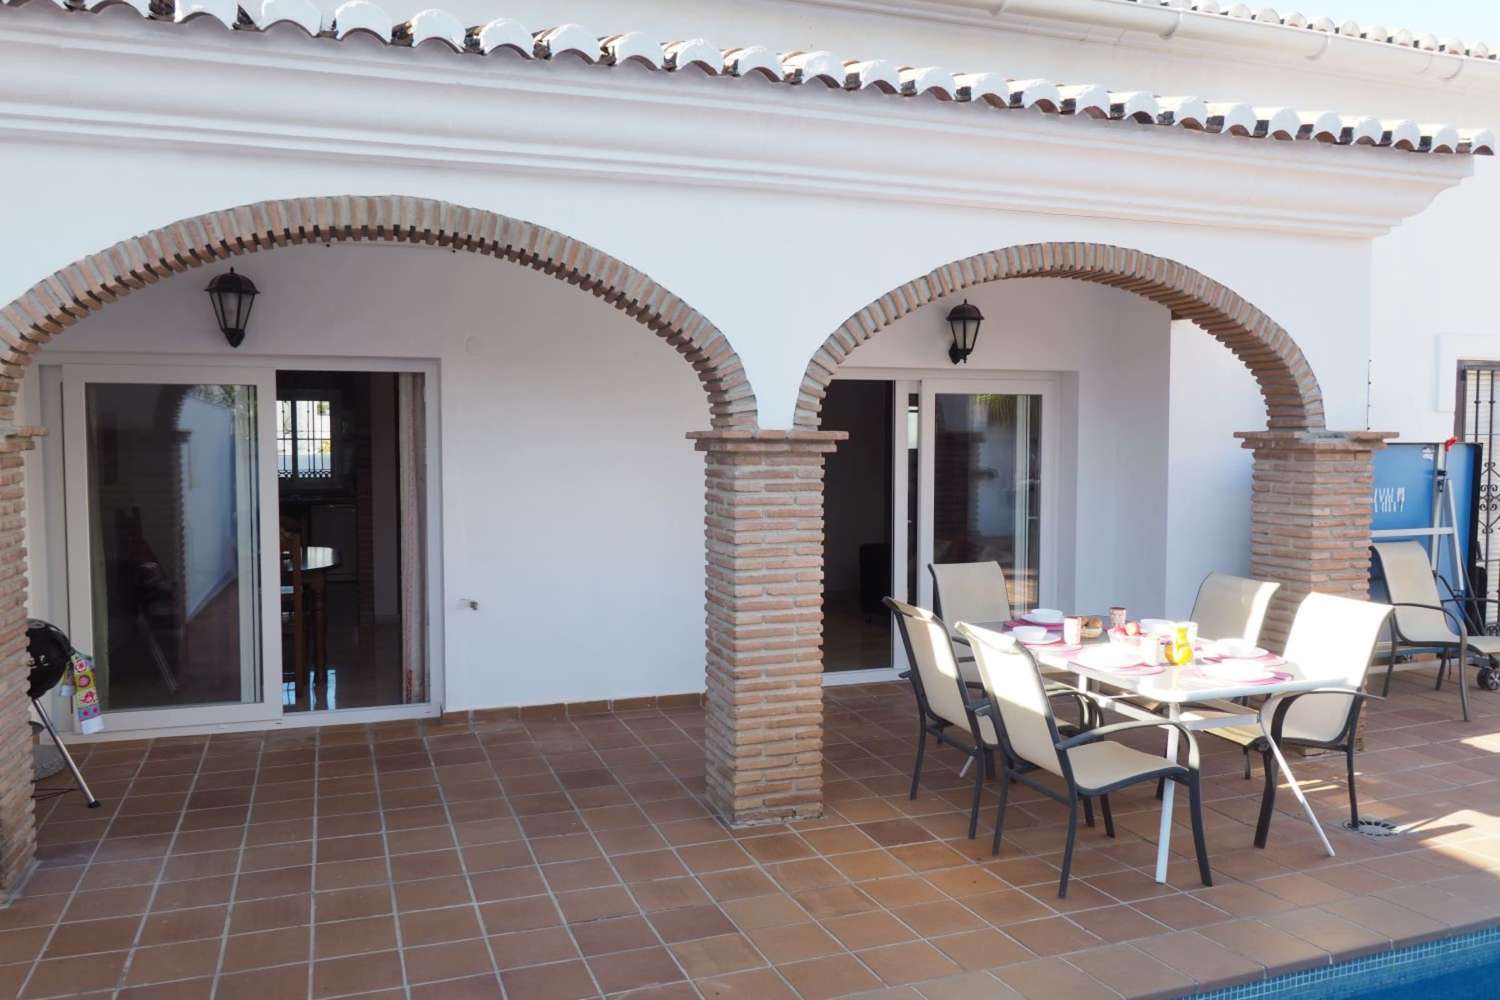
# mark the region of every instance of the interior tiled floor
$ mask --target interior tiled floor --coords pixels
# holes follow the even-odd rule
[[[1250,847],[1259,783],[1241,780],[1237,751],[1204,739],[1213,888],[1198,884],[1185,828],[1176,832],[1170,886],[1150,880],[1157,810],[1149,790],[1116,797],[1117,840],[1085,830],[1068,899],[1058,900],[1055,882],[1062,838],[1059,810],[1017,787],[1001,856],[964,837],[966,788],[953,750],[931,753],[921,795],[906,798],[914,728],[909,691],[897,684],[828,689],[827,816],[796,827],[725,830],[702,805],[702,712],[693,709],[457,726],[402,724],[91,745],[83,763],[106,806],[90,813],[75,794],[39,805],[42,868],[0,920],[0,996],[174,998],[410,997],[414,1000],[739,997],[764,1000],[862,995],[928,999],[1173,996],[1500,920],[1500,695],[1474,692],[1476,722],[1458,723],[1456,690],[1437,693],[1409,674],[1371,715],[1359,782],[1366,810],[1403,824],[1406,834],[1377,842],[1335,829],[1348,810],[1338,761],[1306,760],[1299,766],[1339,853],[1326,859],[1285,794],[1266,851]]]

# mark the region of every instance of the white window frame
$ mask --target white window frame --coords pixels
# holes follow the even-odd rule
[[[210,367],[221,371],[244,368],[278,371],[324,371],[418,373],[424,376],[426,488],[427,623],[428,701],[418,704],[282,713],[277,717],[249,721],[191,722],[150,732],[153,736],[177,735],[369,723],[441,716],[445,706],[446,688],[444,593],[440,366],[436,360],[338,357],[239,356],[65,351],[49,349],[37,362],[40,397],[31,404],[40,423],[53,429],[34,455],[39,475],[30,481],[45,483],[47,499],[64,497],[64,419],[60,388],[62,368],[71,365],[107,368],[113,372],[139,370],[157,373],[159,381],[170,380],[160,373],[171,367]],[[46,565],[47,586],[31,591],[32,613],[68,631],[68,545],[64,518],[45,504],[32,504],[34,559]],[[54,690],[53,720],[76,741],[132,739],[145,735],[140,729],[111,725],[109,719],[128,720],[124,713],[106,717],[105,732],[87,736],[75,733],[70,709]],[[270,461],[261,462],[275,480],[274,426],[270,426]],[[267,661],[266,674],[277,682],[276,705],[280,706],[280,660],[273,669]]]

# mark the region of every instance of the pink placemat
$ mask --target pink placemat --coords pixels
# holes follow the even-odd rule
[[[1285,657],[1272,653],[1266,653],[1261,656],[1248,658],[1244,657],[1231,657],[1220,655],[1203,655],[1199,657],[1202,661],[1213,663],[1221,662],[1227,659],[1241,660],[1245,662],[1260,663],[1270,666],[1278,666],[1286,663]]]
[[[1082,651],[1083,645],[1075,645],[1069,646],[1054,642],[1052,643],[1021,643],[1026,647],[1037,652],[1070,656]]]
[[[1060,632],[1064,629],[1062,622],[1045,624],[1040,624],[1020,619],[1016,619],[1005,623],[1006,628],[1013,629],[1019,627],[1041,627],[1046,629],[1050,632]]]
[[[1195,668],[1191,671],[1195,676],[1210,683],[1217,683],[1240,684],[1252,686],[1266,686],[1284,682],[1293,678],[1292,674],[1280,671],[1271,671],[1269,675],[1262,678],[1239,680],[1211,676],[1204,673],[1199,669]],[[1284,662],[1282,658],[1277,658],[1279,662]],[[1255,662],[1261,662],[1258,657]]]

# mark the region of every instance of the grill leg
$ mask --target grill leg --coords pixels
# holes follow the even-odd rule
[[[45,710],[37,699],[33,699],[32,703],[44,726],[62,756],[80,791],[85,798],[89,808],[98,808],[101,804],[93,795],[70,753],[60,738]]]

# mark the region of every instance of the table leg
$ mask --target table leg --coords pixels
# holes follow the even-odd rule
[[[1157,883],[1166,883],[1167,875],[1175,788],[1177,783],[1173,781],[1166,781],[1162,796],[1162,807],[1159,831],[1159,843],[1155,879]],[[1179,732],[1178,728],[1172,727],[1167,730],[1165,757],[1173,761],[1177,759]],[[1180,705],[1172,702],[1169,706],[1169,720],[1179,721],[1181,713]]]
[[[1294,795],[1301,805],[1329,857],[1335,857],[1335,852],[1327,837],[1280,748],[1271,737],[1268,720],[1269,715],[1263,707],[1261,717],[1261,725],[1267,741],[1280,769],[1281,773],[1285,775]]]

